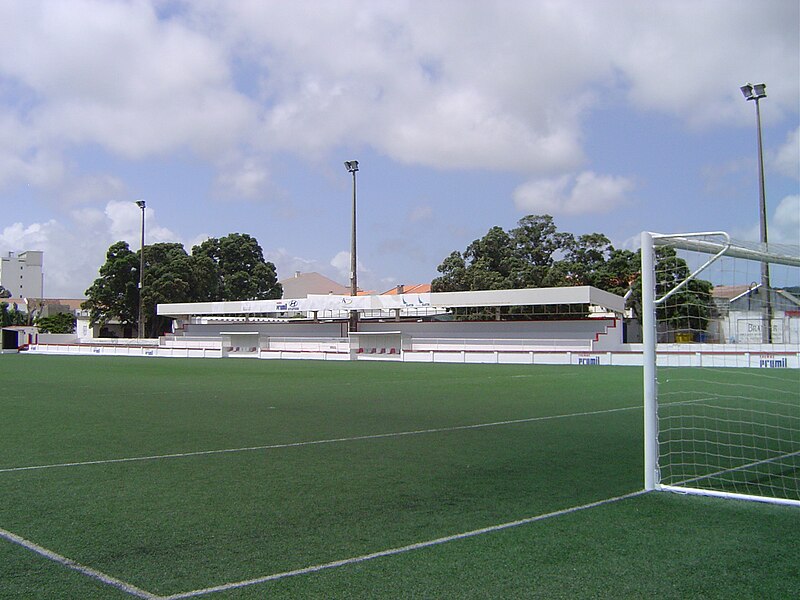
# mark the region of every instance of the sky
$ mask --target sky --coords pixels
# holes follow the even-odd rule
[[[508,230],[527,214],[552,214],[560,231],[605,234],[617,248],[636,248],[641,230],[665,233],[723,230],[740,239],[759,240],[759,206],[756,111],[738,89],[747,82],[766,84],[767,97],[761,101],[769,241],[800,244],[800,4],[795,0],[329,0],[278,2],[259,0],[0,0],[0,253],[44,250],[45,297],[78,298],[93,283],[109,246],[120,239],[139,249],[141,212],[134,201],[146,200],[146,243],[181,242],[188,251],[206,238],[244,232],[256,238],[281,279],[312,270],[349,285],[352,179],[342,163],[357,159],[358,286],[376,292],[432,280],[444,259],[498,225]]]

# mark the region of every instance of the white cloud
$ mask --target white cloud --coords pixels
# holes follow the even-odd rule
[[[317,272],[323,274],[333,274],[329,264],[323,264],[315,260],[300,257],[292,255],[286,248],[279,248],[276,250],[264,252],[265,260],[273,263],[276,267],[278,277],[279,281],[293,276],[295,272],[307,273],[310,272]]]
[[[82,208],[73,210],[64,222],[53,220],[40,223],[25,224],[17,222],[5,227],[0,234],[0,249],[11,251],[40,250],[44,252],[45,295],[49,297],[81,297],[97,276],[99,267],[105,262],[105,254],[109,246],[116,241],[127,241],[133,252],[139,249],[141,230],[141,210],[132,202],[111,201],[107,203],[104,209]],[[146,208],[146,244],[179,241],[179,235],[157,222],[155,212]]]
[[[551,179],[535,180],[524,184],[516,189],[513,194],[516,207],[522,212],[573,215],[595,213],[607,213],[628,201],[627,195],[633,188],[633,182],[625,177],[602,175],[598,175],[590,171],[585,171],[574,177],[567,175]]]
[[[174,20],[159,20],[148,2],[119,3],[94,0],[77,0],[67,3],[56,0],[4,4],[0,13],[0,73],[29,94],[30,103],[18,109],[38,143],[97,144],[126,157],[138,158],[184,147],[212,156],[236,142],[251,126],[255,111],[251,102],[233,89],[227,59],[218,44]]]
[[[579,169],[584,163],[583,122],[594,107],[612,98],[627,99],[637,108],[664,112],[693,124],[752,121],[751,107],[741,97],[737,87],[755,72],[770,84],[770,120],[798,112],[797,5],[779,0],[732,1],[720,12],[718,3],[622,0],[609,4],[586,0],[543,3],[485,3],[444,0],[436,2],[294,2],[277,10],[270,2],[178,2],[172,12],[156,1],[30,0],[0,7],[0,88],[11,88],[24,99],[0,114],[0,185],[14,177],[39,185],[63,178],[62,151],[90,143],[127,158],[143,158],[189,149],[219,169],[217,185],[245,198],[259,196],[270,179],[267,168],[253,156],[288,151],[316,159],[343,145],[366,144],[398,161],[444,168],[483,168],[552,176]],[[758,39],[758,53],[754,51],[747,38]]]
[[[769,238],[771,242],[800,245],[800,195],[792,195],[782,199],[775,211],[770,225]]]
[[[336,271],[336,277],[333,279],[344,281],[344,285],[350,285],[350,276],[351,256],[349,251],[340,251],[330,260],[330,264]],[[365,267],[361,260],[357,259],[357,267],[358,285],[359,289],[366,289],[365,286],[372,285],[373,275],[370,270]]]
[[[777,170],[785,176],[800,180],[800,127],[788,133],[786,141],[778,150],[774,160],[774,165]]]
[[[768,239],[770,243],[800,245],[800,195],[791,195],[783,198],[778,204],[771,216],[768,216]],[[760,226],[757,220],[750,227],[732,231],[732,237],[746,241],[760,241]]]
[[[386,3],[340,2],[333,4],[296,2],[281,12],[262,2],[208,2],[191,6],[209,26],[208,33],[222,39],[231,53],[259,66],[259,90],[263,103],[263,144],[315,156],[341,143],[366,143],[402,162],[450,168],[482,168],[551,174],[574,169],[583,162],[582,121],[593,107],[613,97],[626,98],[638,108],[667,113],[694,125],[725,122],[749,123],[752,108],[741,98],[738,88],[752,72],[771,81],[773,118],[796,112],[798,102],[796,42],[797,9],[791,3],[769,0],[765,3],[730,2],[722,13],[717,2],[701,1],[692,3],[619,1],[612,4],[583,1],[544,3],[505,3],[500,11],[496,4],[444,0],[434,3]],[[757,36],[759,52],[742,40]]]
[[[219,172],[214,184],[217,194],[223,197],[233,196],[235,198],[242,198],[251,200],[258,199],[263,197],[270,183],[269,171],[264,165],[254,158],[248,158],[230,162]]]
[[[111,197],[119,197],[127,195],[126,185],[120,178],[109,175],[102,174],[98,175],[88,175],[62,181],[59,190],[63,199],[70,203],[82,203],[106,200]]]
[[[349,282],[350,280],[350,269],[351,263],[350,252],[346,251],[340,251],[330,260],[330,264],[337,272],[340,277],[344,277]]]
[[[54,220],[26,225],[15,223],[5,228],[0,235],[0,247],[13,251],[40,250],[44,252],[44,293],[46,297],[65,298],[82,297],[85,290],[97,275],[97,270],[103,261],[105,249],[89,229],[81,229],[79,224],[73,224],[68,227]]]
[[[612,5],[596,3],[597,10],[605,13],[609,30],[619,34],[608,36],[609,50],[599,50],[610,55],[626,84],[630,100],[635,107],[668,113],[696,126],[735,122],[751,125],[754,107],[743,99],[738,88],[750,79],[755,83],[767,81],[771,115],[764,115],[770,122],[796,112],[800,100],[796,74],[800,68],[800,57],[797,52],[797,22],[800,17],[797,3],[769,0],[756,3],[739,0],[726,3],[723,11],[719,2],[703,1],[680,3],[666,1],[641,3],[634,0],[629,2],[617,2]]]
[[[58,227],[58,224],[53,220],[43,223],[33,223],[26,226],[19,222],[13,223],[12,225],[5,227],[0,237],[0,244],[8,248],[13,251],[34,250],[42,250],[48,239],[48,231]]]

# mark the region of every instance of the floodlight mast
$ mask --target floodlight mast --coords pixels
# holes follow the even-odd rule
[[[350,256],[351,260],[350,273],[350,278],[351,296],[358,296],[357,281],[356,229],[356,209],[357,205],[356,200],[356,172],[359,170],[358,165],[358,161],[352,160],[350,161],[345,161],[344,164],[348,172],[352,173],[353,182],[352,191],[352,218],[351,241],[351,251]],[[358,331],[358,310],[350,310],[350,331]]]
[[[768,240],[764,169],[761,120],[759,100],[766,97],[766,84],[753,84],[747,83],[739,88],[747,101],[754,100],[756,109],[758,157],[759,165],[759,205],[760,227],[760,241],[763,246],[763,251],[767,251]],[[761,265],[762,289],[765,294],[764,315],[762,321],[762,343],[772,343],[772,313],[769,264],[763,261]]]
[[[140,258],[139,285],[139,296],[137,336],[140,340],[143,336],[144,326],[143,297],[142,299],[143,291],[144,259],[145,229],[145,210],[146,204],[145,200],[139,200],[134,202],[141,210],[141,235]]]

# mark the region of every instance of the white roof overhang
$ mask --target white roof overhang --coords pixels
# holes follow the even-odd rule
[[[345,311],[356,310],[378,310],[499,306],[528,306],[584,304],[598,306],[616,313],[623,313],[626,303],[623,297],[589,286],[540,288],[388,295],[353,296],[331,295],[310,295],[306,298],[271,300],[159,304],[157,310],[158,315],[177,317],[182,316],[259,314],[337,310]]]

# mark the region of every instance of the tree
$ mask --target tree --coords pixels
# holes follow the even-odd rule
[[[255,238],[245,234],[231,234],[220,239],[211,239],[194,248],[190,257],[181,243],[159,243],[144,247],[144,272],[142,307],[145,321],[142,334],[153,336],[168,330],[169,320],[156,316],[156,306],[161,303],[279,298],[282,292],[273,263],[264,261],[262,251]],[[112,319],[120,322],[128,335],[138,325],[140,252],[133,253],[126,242],[117,242],[110,247],[98,277],[86,292],[87,298],[82,307],[90,310],[90,320],[93,325],[106,326]]]
[[[705,332],[713,305],[711,294],[713,286],[711,282],[695,278],[657,307],[657,319],[661,322],[667,322],[672,331],[688,330]],[[656,251],[656,297],[660,298],[675,288],[690,275],[690,270],[685,260],[677,256],[676,249],[669,247],[659,247]]]
[[[563,238],[562,259],[554,261],[545,278],[546,283],[553,286],[582,286],[589,285],[602,288],[604,272],[608,257],[613,249],[608,238],[604,235],[599,233],[580,235],[578,238]]]
[[[463,253],[453,251],[437,268],[442,275],[432,281],[432,291],[452,291],[564,286],[592,286],[622,296],[630,292],[628,302],[640,322],[641,316],[640,252],[615,249],[603,233],[591,233],[578,236],[558,231],[552,217],[548,215],[529,215],[519,221],[517,227],[506,233],[501,227],[492,227],[484,237],[472,242]],[[669,321],[673,329],[705,330],[711,312],[710,281],[692,280],[659,309],[659,319]],[[661,248],[656,252],[658,294],[662,295],[675,287],[689,275],[689,268],[673,249]],[[477,308],[469,318],[486,318],[495,312]],[[565,307],[551,307],[554,314],[563,314]],[[513,319],[512,311],[504,310]]]
[[[11,298],[12,294],[9,290],[4,287],[0,285],[0,298]]]
[[[598,279],[597,287],[615,294],[623,296],[631,290],[635,282],[641,277],[641,256],[639,251],[621,250],[610,247],[609,255],[603,267]]]
[[[442,275],[432,281],[432,291],[459,291],[537,287],[548,287],[554,285],[551,270],[556,261],[556,255],[575,241],[572,234],[558,232],[551,216],[547,215],[530,215],[520,220],[517,227],[508,232],[497,226],[491,228],[484,237],[473,241],[463,253],[453,252],[437,269]]]
[[[463,291],[512,288],[520,286],[520,270],[521,264],[515,252],[515,242],[507,232],[497,226],[491,228],[484,237],[473,241],[462,254],[456,251],[450,254],[437,269],[443,275],[433,280],[432,291]]]
[[[520,267],[522,271],[520,285],[515,287],[551,287],[556,285],[556,274],[550,272],[556,262],[556,256],[567,250],[575,242],[572,234],[558,231],[551,215],[529,215],[519,220],[517,227],[510,232],[515,244],[515,253],[521,262]]]
[[[124,328],[132,328],[138,320],[139,278],[139,262],[138,253],[133,253],[126,242],[120,241],[112,245],[107,252],[105,264],[99,269],[99,276],[85,293],[88,299],[80,306],[90,311],[90,324],[105,326],[112,320],[118,320]]]
[[[454,250],[442,263],[437,269],[443,275],[432,281],[431,288],[433,292],[448,291],[460,291],[469,289],[468,277],[466,261],[460,252]]]
[[[41,317],[37,318],[35,323],[41,333],[66,334],[70,334],[75,332],[76,320],[72,314],[68,313],[60,313],[46,317]]]
[[[156,336],[168,331],[170,320],[156,315],[158,303],[170,303],[191,302],[202,296],[204,292],[198,278],[196,265],[180,243],[159,243],[144,247],[144,283],[142,301],[145,320],[144,331],[148,336]]]
[[[5,302],[0,302],[0,326],[4,327],[9,326],[25,325],[27,322],[27,315],[24,313],[18,310],[16,304],[9,309],[9,304]]]
[[[233,233],[221,238],[210,238],[192,249],[192,255],[197,261],[199,278],[211,284],[204,291],[206,296],[201,299],[211,301],[242,300],[256,300],[280,298],[282,293],[281,285],[277,281],[275,264],[264,260],[263,252],[256,239],[246,234]]]
[[[499,227],[492,227],[483,238],[473,241],[466,249],[463,256],[470,265],[466,272],[467,276],[466,282],[468,290],[504,289],[516,287],[517,280],[518,262],[514,253],[514,244],[509,234]]]
[[[519,220],[517,227],[506,233],[501,227],[492,227],[484,237],[472,242],[463,253],[453,252],[439,265],[438,270],[442,275],[432,281],[432,291],[453,291],[565,286],[592,286],[621,295],[625,294],[639,274],[639,257],[632,251],[615,249],[603,233],[590,233],[576,237],[570,233],[558,231],[552,217],[548,215],[529,215]]]

